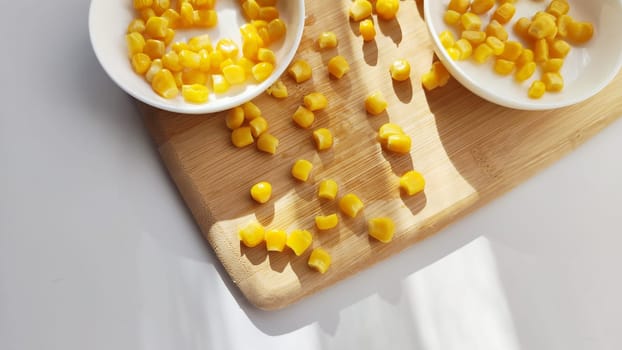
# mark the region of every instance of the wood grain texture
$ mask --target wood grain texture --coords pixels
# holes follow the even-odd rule
[[[208,241],[234,282],[255,306],[265,309],[281,308],[358,272],[437,232],[445,226],[519,184],[579,145],[622,114],[622,76],[618,75],[614,82],[598,95],[582,104],[554,111],[528,112],[507,109],[489,103],[473,95],[455,82],[429,93],[423,91],[418,82],[433,60],[432,47],[416,1],[402,1],[398,19],[391,22],[377,22],[378,34],[376,42],[365,43],[357,36],[358,26],[347,20],[348,1],[307,1],[307,18],[304,37],[296,57],[307,59],[314,68],[313,79],[300,85],[283,76],[291,96],[281,102],[265,95],[254,100],[270,124],[271,133],[280,139],[279,151],[273,156],[258,152],[253,146],[238,150],[231,145],[230,134],[224,123],[224,113],[201,116],[178,115],[138,104],[167,168]],[[267,254],[263,246],[250,249],[240,246],[237,235],[238,227],[256,219],[269,228],[308,229],[314,234],[313,247],[322,246],[333,255],[333,267],[324,275],[310,270],[306,264],[310,250],[298,258],[291,251]],[[339,228],[320,233],[314,227],[314,215],[338,211],[335,203],[316,199],[316,182],[329,176],[340,184],[340,194],[355,192],[367,204],[363,213],[354,219],[341,218]],[[337,138],[332,150],[320,153],[314,149],[310,131],[294,127],[291,116],[304,94],[319,90],[329,97],[329,107],[318,114],[313,128],[329,127]],[[401,124],[414,141],[410,155],[395,155],[383,151],[375,139],[379,125],[390,121]],[[391,216],[398,223],[394,241],[385,245],[367,237],[366,219],[376,216]],[[397,187],[398,176],[413,168],[423,173],[427,181],[425,194],[409,197],[401,195]],[[372,117],[365,113],[362,102],[367,94],[376,88],[382,91],[390,102],[386,114]],[[341,80],[329,79],[324,63],[338,52],[348,58],[353,69]],[[407,57],[412,65],[412,81],[393,83],[387,70],[392,59]],[[297,182],[290,177],[290,167],[298,157],[314,162],[313,178],[307,183]],[[273,200],[260,206],[251,200],[248,192],[252,184],[263,180],[273,183]],[[336,50],[318,51],[313,40],[324,30],[336,31],[340,42]]]

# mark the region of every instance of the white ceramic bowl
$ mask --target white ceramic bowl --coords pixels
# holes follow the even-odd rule
[[[592,22],[595,28],[594,37],[586,44],[573,47],[562,69],[565,85],[563,91],[558,93],[547,93],[540,99],[532,99],[527,96],[527,90],[532,81],[540,75],[538,71],[530,80],[518,85],[511,77],[501,77],[493,72],[491,61],[480,66],[471,60],[461,61],[453,61],[443,48],[438,38],[439,33],[450,28],[442,20],[450,0],[425,0],[424,5],[425,18],[430,34],[433,39],[436,54],[445,65],[455,79],[472,92],[489,101],[507,107],[526,110],[541,110],[558,108],[578,103],[591,97],[608,85],[617,74],[622,65],[622,0],[569,0],[571,7],[570,13],[575,19]],[[505,26],[512,40],[517,40],[511,28],[516,19],[523,17],[530,17],[537,11],[544,10],[550,1],[521,0],[516,2],[517,11],[511,23]],[[483,17],[483,23],[488,23],[489,17]],[[457,30],[453,29],[454,34],[458,35]]]
[[[285,38],[270,47],[275,51],[277,62],[275,70],[271,76],[260,84],[250,81],[242,85],[234,86],[225,94],[210,93],[209,102],[202,104],[193,104],[185,102],[181,96],[170,100],[165,99],[156,94],[145,80],[133,71],[127,53],[125,38],[127,26],[135,16],[131,0],[92,0],[90,5],[89,20],[89,29],[92,46],[101,65],[112,80],[130,95],[145,103],[161,109],[186,114],[201,114],[217,112],[231,108],[253,99],[272,85],[285,70],[293,58],[301,40],[305,20],[304,0],[282,0],[278,2],[280,17],[287,24],[287,33]],[[221,38],[230,38],[240,44],[239,27],[246,22],[241,13],[239,0],[217,0],[216,5],[220,22],[217,28],[199,30],[177,30],[175,41],[187,39],[198,34],[208,33],[214,43]]]

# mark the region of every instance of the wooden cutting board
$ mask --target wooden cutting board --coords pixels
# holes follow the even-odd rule
[[[254,100],[270,124],[271,133],[280,139],[279,151],[273,156],[257,151],[253,145],[239,150],[232,146],[223,113],[196,117],[175,114],[139,104],[147,126],[172,177],[205,236],[234,282],[251,303],[262,309],[278,309],[356,273],[437,232],[447,225],[514,187],[575,148],[622,114],[622,74],[603,91],[584,103],[564,109],[542,112],[525,112],[498,107],[475,96],[454,81],[444,88],[426,94],[419,85],[420,76],[428,70],[433,59],[433,50],[417,2],[402,0],[398,20],[389,22],[377,22],[378,34],[376,42],[364,43],[357,35],[359,26],[347,20],[348,1],[312,1],[308,0],[305,34],[296,57],[308,60],[314,66],[313,79],[297,86],[288,76],[282,77],[291,95],[283,101],[264,95]],[[311,249],[298,258],[290,251],[267,254],[264,246],[249,249],[240,245],[237,234],[238,227],[256,219],[268,228],[309,229],[314,235],[313,247],[321,246],[331,253],[334,264],[324,276],[306,266]],[[365,202],[364,212],[354,219],[341,218],[338,228],[320,233],[314,227],[314,215],[337,212],[336,203],[317,200],[316,184],[322,178],[333,178],[340,184],[340,194],[354,192]],[[318,113],[313,128],[326,127],[333,131],[336,140],[332,150],[319,153],[314,148],[310,131],[295,127],[290,118],[306,93],[322,91],[330,100],[328,109]],[[402,125],[413,140],[411,155],[396,155],[383,151],[375,138],[379,126],[390,121]],[[366,220],[377,216],[390,216],[397,222],[397,232],[392,243],[383,244],[367,237]],[[426,193],[410,197],[402,195],[397,187],[398,177],[412,168],[422,172],[427,180]],[[386,114],[372,117],[365,113],[362,102],[369,91],[382,90],[390,103]],[[349,60],[352,70],[341,80],[329,79],[324,63],[338,52]],[[393,59],[407,57],[412,65],[411,81],[396,83],[390,79],[388,68]],[[263,205],[255,204],[248,194],[252,184],[263,180],[271,182],[274,190],[271,201]],[[312,179],[306,183],[296,182],[290,175],[291,164],[300,157],[314,163]],[[337,50],[319,51],[315,46],[315,38],[326,29],[336,32],[340,41]]]

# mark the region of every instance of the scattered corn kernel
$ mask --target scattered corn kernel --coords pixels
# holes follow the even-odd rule
[[[259,62],[252,67],[252,74],[255,80],[259,82],[261,82],[265,80],[272,74],[274,70],[274,66],[272,63],[266,62]]]
[[[308,261],[308,266],[323,274],[327,271],[331,264],[331,258],[330,254],[323,249],[318,247],[313,250],[310,255]]]
[[[288,236],[286,240],[286,245],[294,252],[296,256],[300,256],[311,245],[312,241],[312,236],[310,232],[305,230],[293,230]]]
[[[256,138],[268,130],[268,124],[266,119],[262,117],[258,117],[251,120],[250,119],[249,126],[250,126],[252,135]]]
[[[408,61],[404,59],[398,59],[393,61],[390,67],[390,73],[393,80],[400,81],[404,81],[410,79],[410,73],[411,69],[410,65]]]
[[[350,69],[349,64],[343,56],[338,55],[330,59],[327,64],[329,73],[333,76],[339,79],[343,77]]]
[[[504,51],[505,47],[505,43],[496,37],[487,37],[485,43],[492,48],[493,52],[494,55],[497,56],[501,55]]]
[[[359,32],[361,35],[364,41],[368,42],[374,40],[376,33],[375,27],[373,21],[370,19],[365,19],[359,23]]]
[[[448,71],[442,62],[438,61],[436,61],[432,64],[432,68],[431,70],[435,76],[438,82],[439,87],[442,87],[446,85],[451,77],[450,73]]]
[[[161,96],[167,99],[170,99],[175,97],[179,94],[179,90],[176,85],[175,80],[171,72],[167,69],[162,69],[155,74],[151,83],[153,90],[157,92]]]
[[[225,119],[226,125],[230,130],[233,130],[238,128],[241,127],[245,119],[244,112],[243,108],[239,106],[231,109],[229,111]]]
[[[555,40],[549,44],[549,54],[550,58],[565,58],[571,50],[571,46],[565,41],[561,39],[556,39],[558,40]]]
[[[367,0],[354,0],[351,5],[349,11],[349,15],[352,20],[357,22],[362,20],[372,15],[372,3]]]
[[[265,228],[259,223],[254,221],[249,223],[245,226],[238,230],[238,234],[239,238],[245,246],[251,248],[256,246],[260,244],[264,241],[265,237]]]
[[[250,190],[250,194],[253,199],[257,202],[261,204],[268,202],[271,196],[272,192],[272,186],[269,182],[263,181],[253,185]]]
[[[339,221],[338,218],[337,214],[329,214],[331,215],[322,216],[324,215],[319,215],[315,217],[315,221],[316,227],[320,230],[328,230],[333,228],[337,226]]]
[[[495,0],[473,0],[471,4],[470,11],[471,11],[476,14],[483,14],[489,11],[495,4]]]
[[[149,68],[145,74],[145,79],[149,82],[151,83],[156,74],[162,69],[163,69],[163,65],[161,59],[155,59],[151,61],[151,64]]]
[[[144,75],[149,69],[151,65],[151,58],[147,55],[143,53],[138,53],[132,56],[132,66],[134,70],[137,74]]]
[[[449,10],[452,10],[457,12],[463,14],[467,11],[470,5],[471,0],[450,0],[448,7]]]
[[[356,217],[358,213],[362,210],[364,206],[363,202],[359,198],[359,197],[352,193],[349,193],[342,197],[339,202],[339,207],[342,212],[346,215],[352,218]]]
[[[199,84],[194,84],[190,85],[182,85],[182,95],[185,101],[192,103],[204,103],[208,101],[208,97],[209,93],[208,89],[205,85]]]
[[[548,16],[538,16],[533,19],[527,29],[527,34],[532,38],[536,40],[550,37],[554,37],[557,33],[557,29],[556,20]]]
[[[381,92],[378,89],[369,95],[365,100],[365,108],[367,112],[373,115],[378,115],[382,113],[387,109],[388,103]]]
[[[395,232],[395,225],[392,219],[387,217],[376,217],[378,218],[373,218],[368,221],[368,232],[370,236],[374,238],[383,243],[387,243],[392,240]]]
[[[232,142],[236,147],[241,148],[249,145],[253,143],[254,141],[251,130],[251,128],[247,126],[243,126],[233,130],[231,134],[231,138]]]
[[[222,70],[223,75],[227,81],[230,85],[234,85],[243,83],[246,79],[246,74],[243,68],[236,64],[232,64],[225,66]]]
[[[545,39],[540,39],[535,42],[534,47],[534,61],[538,63],[542,63],[548,60],[550,56],[549,46],[547,40]]]
[[[145,30],[145,34],[152,38],[163,39],[167,35],[168,25],[168,20],[161,17],[155,16],[148,19],[146,23]]]
[[[144,38],[142,34],[138,32],[131,32],[124,37],[126,37],[126,41],[128,52],[129,57],[133,57],[136,53],[143,53],[146,43]]]
[[[546,89],[546,91],[553,92],[558,92],[562,90],[564,85],[564,82],[562,76],[558,73],[551,72],[547,72],[542,75],[542,81],[545,85]]]
[[[379,141],[383,144],[386,144],[390,135],[400,135],[404,134],[402,127],[394,123],[384,123],[379,129],[378,133],[378,137]]]
[[[259,107],[251,101],[242,104],[242,106],[246,120],[250,120],[249,121],[262,116],[262,113]]]
[[[213,74],[211,78],[212,78],[212,83],[213,91],[216,93],[222,93],[227,92],[230,86],[225,78],[222,74]]]
[[[272,229],[265,232],[265,237],[266,247],[267,251],[271,251],[282,252],[285,246],[287,239],[287,235],[285,231],[276,229]]]
[[[312,163],[306,160],[302,159],[297,159],[291,169],[291,173],[293,177],[301,181],[306,182],[309,178],[313,165]]]
[[[444,22],[449,25],[452,26],[458,25],[459,22],[460,24],[461,13],[458,12],[453,10],[447,10],[444,15]]]
[[[288,97],[288,91],[286,86],[281,80],[277,80],[276,82],[269,87],[266,91],[268,94],[276,98],[281,99]]]
[[[494,70],[497,74],[504,75],[508,75],[512,73],[514,69],[515,65],[515,62],[499,58],[495,61]]]
[[[484,43],[482,43],[476,47],[473,53],[473,57],[476,62],[482,64],[480,63],[485,63],[493,54],[493,50],[488,44]]]
[[[320,92],[313,92],[304,96],[303,101],[304,105],[308,110],[313,111],[320,110],[326,108],[328,104],[328,100],[324,94]]]
[[[299,106],[292,116],[293,121],[298,125],[303,128],[309,128],[313,123],[315,119],[315,116],[313,112],[302,106]]]
[[[460,53],[460,60],[465,60],[471,57],[473,50],[473,48],[469,41],[465,39],[460,39],[456,41],[455,47]]]
[[[387,144],[386,146],[387,150],[398,153],[409,153],[411,148],[411,144],[412,142],[409,136],[405,134],[399,135],[390,135],[387,140]]]
[[[543,82],[539,80],[534,80],[536,81],[533,81],[528,91],[528,97],[533,99],[537,99],[541,98],[544,94],[546,90],[546,86]]]
[[[267,132],[263,132],[259,137],[257,140],[257,149],[264,152],[271,154],[275,154],[279,143],[279,141],[276,137],[272,135]]]
[[[330,200],[334,200],[336,197],[338,190],[338,185],[334,180],[330,179],[325,179],[320,182],[318,189],[318,197],[321,198]]]
[[[446,49],[452,48],[455,44],[455,39],[454,35],[451,31],[445,30],[446,31],[442,31],[439,35],[439,39],[443,47]]]
[[[523,47],[521,43],[516,41],[507,41],[505,44],[503,53],[499,56],[500,58],[511,61],[516,61],[521,54],[523,50]]]
[[[318,151],[326,150],[331,148],[333,144],[333,136],[330,130],[326,128],[321,128],[314,130],[312,135]]]
[[[414,170],[411,170],[402,175],[399,180],[399,186],[407,195],[412,196],[419,193],[423,191],[425,187],[425,180],[422,174]]]
[[[312,69],[310,65],[307,61],[303,60],[297,60],[292,63],[288,69],[288,73],[297,83],[301,83],[305,81],[310,79],[312,75]]]
[[[480,30],[482,25],[481,18],[477,15],[473,13],[469,12],[462,14],[461,19],[462,29],[465,30],[469,30],[478,31]]]
[[[507,41],[509,36],[504,26],[494,19],[490,21],[485,30],[486,35],[489,37],[495,37],[504,42]]]
[[[377,14],[379,18],[386,20],[390,20],[395,18],[399,9],[399,0],[376,0],[375,9]]]
[[[447,52],[450,58],[455,61],[460,59],[461,54],[459,50],[458,49],[454,47],[451,47],[447,49]]]
[[[517,82],[522,82],[528,79],[535,73],[537,66],[535,62],[529,62],[519,67],[515,73],[514,77]]]
[[[492,16],[492,19],[497,20],[499,23],[504,24],[508,23],[511,20],[514,15],[516,11],[515,7],[512,3],[508,2],[506,2],[498,7],[495,11]]]
[[[320,49],[329,49],[337,47],[338,43],[338,41],[337,37],[335,33],[331,31],[326,31],[328,32],[322,32],[319,37],[318,40],[318,45]]]
[[[564,60],[560,58],[553,58],[548,60],[542,64],[542,71],[545,72],[551,72],[556,73],[560,72],[561,69],[564,63]]]
[[[520,55],[517,59],[515,63],[516,63],[516,66],[522,66],[527,63],[530,62],[534,61],[534,54],[533,50],[529,49],[523,49]]]
[[[566,0],[554,0],[552,1],[551,1],[546,11],[556,17],[558,17],[567,13],[568,13],[570,7]]]

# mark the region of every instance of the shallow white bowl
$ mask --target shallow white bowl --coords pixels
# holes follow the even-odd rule
[[[492,60],[480,66],[471,60],[461,61],[453,61],[442,46],[438,38],[439,33],[450,28],[442,19],[450,0],[425,0],[424,5],[425,20],[433,40],[436,54],[445,65],[455,79],[472,92],[489,101],[507,107],[525,110],[542,110],[560,108],[581,102],[591,97],[608,85],[617,74],[622,66],[622,40],[619,35],[622,31],[622,0],[570,0],[571,9],[570,14],[577,20],[593,22],[595,29],[594,37],[587,43],[580,46],[573,46],[569,55],[566,59],[562,72],[565,82],[564,91],[557,93],[547,93],[540,99],[532,99],[527,96],[528,86],[541,75],[537,71],[532,78],[521,84],[517,84],[512,77],[503,77],[493,73]],[[516,19],[523,17],[530,17],[537,11],[544,10],[550,1],[521,0],[516,3],[517,11],[511,23],[505,26],[512,40],[518,40],[511,28]],[[484,23],[488,23],[489,16],[482,17]],[[451,29],[458,36],[456,29]]]
[[[89,29],[92,46],[101,65],[114,82],[129,94],[142,102],[164,110],[188,114],[204,114],[225,110],[249,101],[264,91],[282,75],[293,58],[301,40],[305,20],[304,0],[282,0],[277,3],[280,15],[287,25],[287,33],[285,38],[270,47],[275,51],[277,62],[274,72],[269,78],[260,83],[250,81],[244,85],[234,86],[225,94],[210,93],[208,102],[203,104],[193,104],[185,102],[181,96],[170,100],[165,99],[156,94],[145,80],[133,71],[127,53],[125,38],[127,26],[135,16],[131,0],[92,0],[90,5],[89,20]],[[208,33],[214,43],[221,38],[230,38],[240,44],[239,27],[246,22],[241,13],[239,0],[217,0],[216,5],[220,22],[217,28],[199,30],[177,30],[175,40],[185,40],[198,34]]]

